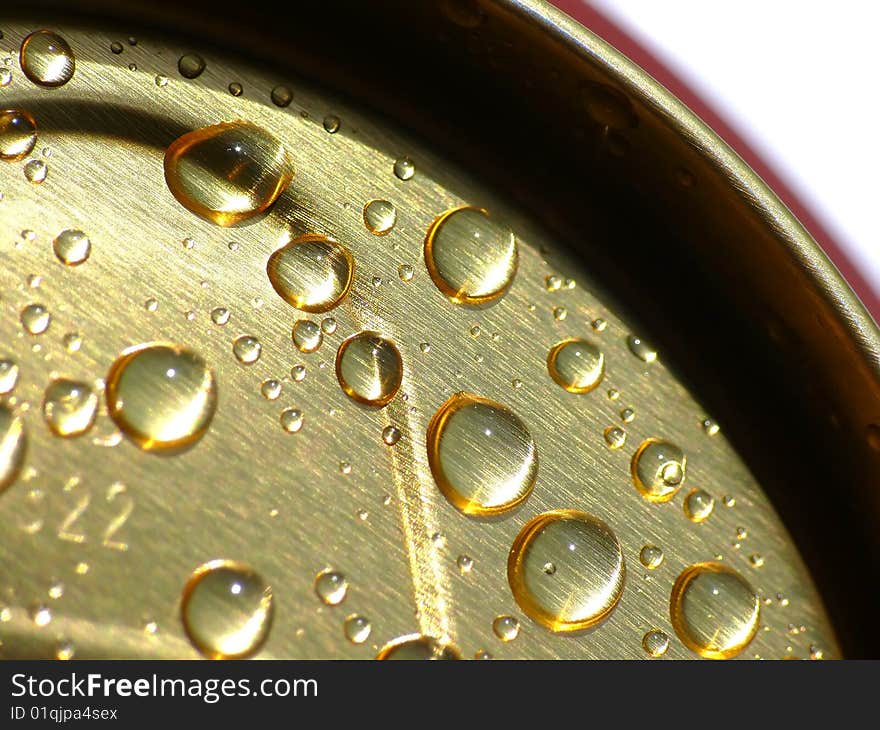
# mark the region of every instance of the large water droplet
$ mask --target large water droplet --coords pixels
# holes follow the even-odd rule
[[[19,473],[25,457],[27,440],[23,421],[14,413],[8,405],[0,402],[0,491],[4,490],[15,480]]]
[[[33,149],[37,140],[37,125],[33,117],[25,111],[17,109],[12,109],[0,112],[0,158],[7,160],[17,160],[29,154]]]
[[[202,566],[194,572],[184,589],[181,611],[184,628],[191,641],[206,656],[213,659],[230,659],[246,657],[255,653],[267,638],[271,625],[273,613],[273,598],[270,586],[251,568],[243,564],[220,560],[216,560]]]
[[[59,379],[51,382],[45,390],[43,405],[44,419],[52,432],[61,437],[73,437],[81,435],[88,431],[94,423],[98,406],[98,396],[88,384],[67,379]]]
[[[27,78],[36,84],[45,87],[58,87],[68,82],[75,73],[75,59],[72,49],[62,37],[50,30],[39,30],[28,35],[22,43],[20,51],[20,65]]]
[[[449,398],[436,412],[428,427],[426,440],[429,464],[437,485],[450,502],[463,513],[474,515],[493,515],[512,509],[522,503],[532,491],[538,471],[537,447],[525,425],[507,406],[469,393],[458,393]]]
[[[61,262],[69,266],[76,266],[85,262],[89,257],[91,250],[91,244],[90,240],[86,234],[79,230],[72,229],[68,229],[61,232],[53,241],[53,249],[56,256]]]
[[[399,389],[402,381],[403,367],[401,356],[394,343],[377,332],[366,331],[354,335],[343,341],[338,350],[336,360],[336,374],[343,391],[352,399],[371,406],[384,406],[392,399]]]
[[[456,648],[435,638],[414,634],[401,637],[385,645],[376,657],[379,660],[460,660],[460,655]]]
[[[320,235],[307,235],[294,240],[274,252],[267,263],[267,274],[274,289],[283,299],[298,309],[314,313],[325,312],[339,304],[349,291],[354,275],[354,261],[348,250],[337,242]]]
[[[681,449],[672,443],[652,438],[641,444],[631,459],[631,474],[635,485],[643,496],[651,502],[664,502],[670,500],[678,491],[684,482],[686,474],[686,458]]]
[[[677,579],[672,590],[670,601],[670,614],[673,626],[679,637],[686,646],[701,656],[714,659],[729,658],[743,651],[755,635],[759,627],[760,601],[752,588],[738,573],[718,563],[699,563],[684,570]]]
[[[596,388],[602,381],[605,366],[604,355],[598,347],[582,339],[569,338],[557,344],[550,350],[547,361],[548,370],[553,380],[566,390],[573,393],[586,393]]]
[[[582,630],[603,621],[617,604],[624,586],[625,566],[620,544],[610,527],[593,515],[573,510],[557,510],[536,516],[526,524],[514,541],[508,560],[508,578],[515,598],[521,609],[534,620],[557,632]],[[556,569],[549,573],[544,568],[550,562]]]
[[[437,287],[453,302],[471,305],[485,304],[502,297],[512,283],[518,264],[517,243],[512,231],[494,221],[485,210],[469,206],[448,210],[434,220],[427,234],[424,250],[425,261],[431,277]]]
[[[213,372],[200,356],[185,348],[169,344],[148,343],[136,346],[123,352],[112,365],[107,377],[106,394],[109,414],[119,428],[143,449],[154,451],[175,451],[184,449],[199,441],[208,428],[217,406],[217,392]]]
[[[243,120],[206,127],[183,135],[168,147],[164,160],[165,179],[170,190],[178,202],[195,214],[220,226],[230,226],[263,212],[277,199],[292,179],[293,170],[287,154],[280,141],[258,126]]]

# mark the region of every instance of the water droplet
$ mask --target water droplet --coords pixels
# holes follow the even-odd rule
[[[293,93],[287,86],[281,85],[277,85],[270,91],[270,98],[275,105],[279,107],[287,107],[291,102],[293,98]]]
[[[630,335],[627,339],[627,343],[630,350],[633,354],[641,360],[647,363],[653,363],[657,358],[657,353],[655,349],[643,339],[634,335]]]
[[[451,504],[467,515],[492,515],[510,510],[522,503],[531,493],[537,476],[538,462],[536,445],[525,425],[514,413],[502,404],[468,393],[458,393],[449,398],[438,410],[429,424],[426,438],[429,464],[436,483]]]
[[[53,250],[59,261],[69,266],[76,266],[85,262],[89,257],[91,250],[91,242],[87,235],[80,230],[72,229],[65,229],[53,240]]]
[[[2,359],[0,362],[0,395],[5,395],[11,393],[15,388],[17,384],[19,376],[19,367],[14,361],[7,359]]]
[[[37,140],[37,125],[35,120],[28,112],[17,109],[11,109],[0,112],[0,158],[7,160],[18,160],[29,154],[33,149]]]
[[[517,638],[520,630],[520,623],[515,617],[507,615],[495,617],[492,625],[493,631],[498,638],[504,642],[510,642]]]
[[[553,316],[556,321],[561,321],[566,319],[567,315],[567,309],[564,307],[558,306],[553,308],[552,312]]]
[[[415,174],[415,164],[407,157],[396,159],[393,168],[393,170],[396,177],[403,181],[409,181]]]
[[[178,451],[195,444],[207,431],[216,410],[217,392],[213,372],[201,357],[188,349],[175,345],[150,342],[127,349],[115,360],[107,376],[106,395],[109,414],[118,427],[145,451]]]
[[[66,41],[59,35],[49,30],[39,30],[28,35],[22,43],[20,51],[20,65],[27,78],[36,84],[45,87],[58,87],[64,85],[73,77],[75,69],[75,60],[73,51]]]
[[[661,548],[651,544],[647,544],[640,550],[640,561],[643,566],[649,570],[653,570],[659,567],[662,563],[664,558],[664,554]]]
[[[426,354],[430,352],[431,348],[430,343],[426,342],[422,342],[421,344],[420,342],[419,348],[421,352]]]
[[[291,370],[291,378],[296,382],[300,382],[305,379],[306,373],[306,369],[304,365],[295,365]]]
[[[425,260],[430,275],[436,286],[453,302],[471,305],[481,305],[498,299],[504,295],[512,283],[517,269],[518,259],[517,243],[512,231],[494,221],[485,210],[466,206],[447,211],[434,220],[427,234],[424,250]]]
[[[243,92],[243,88],[241,84],[237,82],[230,82],[227,88],[229,92],[232,96],[237,97],[241,96]]]
[[[718,563],[700,563],[684,569],[675,582],[670,598],[670,613],[673,626],[678,636],[687,647],[701,656],[714,659],[728,658],[737,655],[745,649],[756,633],[759,625],[760,605],[758,597],[748,583],[736,572]]]
[[[117,41],[113,41],[110,46],[110,49],[112,53],[117,55],[122,53],[124,49],[123,45]]]
[[[289,408],[282,411],[280,415],[280,421],[284,430],[289,433],[296,433],[300,431],[302,427],[304,418],[302,412],[297,409]]]
[[[78,333],[72,332],[64,335],[62,339],[62,343],[67,351],[72,354],[78,352],[81,348],[83,340],[82,336]]]
[[[456,648],[449,644],[432,637],[414,634],[400,637],[385,645],[376,657],[379,660],[460,660],[460,655]]]
[[[754,553],[749,556],[749,562],[752,567],[757,569],[763,567],[765,563],[765,560],[763,556],[757,553]]]
[[[184,78],[191,79],[196,78],[202,74],[206,68],[206,64],[204,60],[199,54],[193,53],[189,53],[180,57],[178,61],[178,71]]]
[[[65,661],[73,659],[75,652],[75,647],[72,641],[66,640],[60,640],[56,646],[55,653],[55,658],[61,661]]]
[[[382,430],[382,439],[385,444],[391,446],[395,445],[399,440],[401,436],[401,431],[397,427],[388,425]]]
[[[384,406],[392,399],[399,389],[402,379],[403,365],[400,353],[394,343],[377,332],[364,331],[354,335],[343,341],[338,350],[336,360],[336,374],[343,391],[353,400],[372,406]]]
[[[160,74],[155,77],[155,83],[157,87],[163,88],[167,86],[169,81],[168,77]]]
[[[686,497],[684,503],[684,511],[687,517],[693,522],[700,523],[706,520],[711,514],[714,508],[714,498],[702,489],[693,489]]]
[[[561,288],[562,284],[562,279],[558,276],[554,275],[550,275],[545,278],[545,286],[548,291],[557,291]]]
[[[331,335],[335,333],[337,329],[337,323],[334,317],[325,317],[321,322],[321,329],[323,333],[327,335]]]
[[[155,298],[150,298],[145,301],[144,306],[147,311],[152,312],[157,311],[159,303]]]
[[[138,66],[133,62],[128,65],[128,69],[133,72],[137,71]]]
[[[632,457],[631,466],[631,473],[635,486],[646,499],[653,502],[664,502],[670,500],[678,491],[684,482],[686,473],[686,458],[680,448],[671,443],[654,438],[650,438],[642,443]]]
[[[230,316],[230,311],[224,307],[216,307],[211,310],[210,316],[213,323],[217,325],[222,326],[228,323]]]
[[[26,179],[33,184],[40,184],[45,181],[48,174],[48,166],[42,160],[34,159],[30,159],[24,166],[23,171]]]
[[[467,555],[460,555],[457,559],[456,563],[460,573],[463,575],[471,572],[473,568],[474,564],[473,558]]]
[[[621,420],[625,423],[631,423],[635,418],[635,411],[631,408],[624,408],[620,413]]]
[[[609,426],[604,431],[604,439],[609,448],[616,449],[622,448],[625,445],[627,436],[626,432],[621,428],[617,426]]]
[[[282,386],[281,382],[275,379],[267,379],[262,382],[261,387],[261,393],[264,398],[271,401],[280,397],[282,390]]]
[[[360,644],[365,642],[368,638],[371,632],[372,626],[367,618],[357,614],[352,614],[346,618],[343,625],[344,633],[347,639],[355,644]]]
[[[411,281],[414,275],[414,269],[411,265],[407,264],[401,264],[398,269],[398,274],[400,279],[405,282]]]
[[[379,236],[385,235],[391,231],[396,223],[397,213],[394,205],[390,202],[386,200],[372,200],[365,205],[363,211],[363,216],[364,222],[368,230],[372,233]]]
[[[20,320],[22,325],[27,332],[33,335],[38,335],[44,333],[48,328],[51,322],[51,315],[44,305],[40,304],[29,304],[22,309],[20,313]]]
[[[342,461],[339,465],[339,472],[346,475],[351,473],[352,467],[350,463],[346,461]]]
[[[592,328],[597,332],[603,332],[607,327],[607,323],[604,319],[599,318],[592,320],[591,324]]]
[[[720,430],[719,424],[712,419],[707,417],[702,422],[702,427],[704,431],[707,435],[712,436],[716,435]]]
[[[11,84],[13,78],[13,74],[11,69],[7,68],[0,68],[0,87],[5,87]]]
[[[605,84],[597,82],[586,82],[581,88],[583,101],[587,112],[591,118],[603,128],[622,129],[633,127],[637,125],[638,119],[629,100],[626,95],[617,89]]]
[[[233,342],[233,353],[238,361],[243,364],[248,365],[255,363],[260,357],[262,349],[262,345],[256,337],[249,335],[243,335],[236,338]]]
[[[644,636],[642,641],[642,645],[646,653],[650,656],[655,658],[662,656],[667,652],[669,645],[669,639],[666,633],[658,629],[647,631]]]
[[[293,325],[292,336],[294,343],[299,350],[304,353],[312,353],[319,349],[323,341],[323,332],[320,325],[310,320],[300,319]]]
[[[508,579],[517,603],[528,616],[554,631],[577,631],[593,626],[608,617],[620,598],[624,586],[625,564],[619,541],[609,526],[594,516],[574,510],[557,510],[538,515],[529,521],[515,539],[508,560]],[[556,571],[550,576],[543,570],[548,561],[556,565]]]
[[[316,576],[314,584],[314,589],[320,600],[327,605],[338,605],[345,599],[348,589],[348,582],[344,575],[338,572],[328,569],[322,571]]]
[[[9,486],[17,477],[23,464],[27,446],[27,442],[24,423],[11,409],[6,403],[0,403],[0,492]]]
[[[604,373],[605,362],[603,353],[594,345],[582,339],[569,338],[555,345],[548,354],[547,365],[550,374],[554,381],[568,391],[574,393],[586,393],[594,389],[601,383]]]
[[[220,560],[215,560],[200,567],[193,573],[184,589],[181,610],[184,629],[192,642],[205,656],[214,659],[234,659],[253,655],[261,646],[267,637],[271,626],[273,613],[273,598],[270,586],[251,568],[243,564]]]
[[[50,586],[48,592],[49,597],[56,600],[60,598],[64,595],[64,585],[59,581],[55,581]]]
[[[323,126],[326,132],[333,134],[339,131],[341,125],[341,121],[338,116],[333,115],[329,115],[324,118],[323,122]]]
[[[37,627],[44,627],[50,623],[53,617],[50,609],[42,604],[37,604],[32,606],[29,611],[31,619]]]
[[[64,379],[59,379],[51,382],[46,389],[43,402],[43,416],[52,433],[62,437],[75,437],[86,433],[93,425],[96,417],[98,405],[98,396],[87,383]]]
[[[293,169],[285,149],[277,139],[259,127],[244,120],[208,126],[183,135],[169,145],[164,158],[165,181],[179,203],[195,214],[220,226],[229,226],[250,218],[266,210],[286,188],[293,176]]]
[[[354,261],[348,250],[337,242],[319,235],[307,235],[292,241],[274,252],[267,263],[267,274],[274,289],[283,299],[296,308],[313,313],[322,313],[338,305],[349,291],[354,275]]]

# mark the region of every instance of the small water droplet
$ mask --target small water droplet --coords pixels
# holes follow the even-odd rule
[[[386,405],[399,390],[403,373],[403,365],[400,353],[394,343],[377,332],[364,331],[356,334],[343,341],[338,350],[336,358],[336,374],[341,387],[348,396],[357,402],[379,407]]]
[[[243,335],[236,338],[233,342],[233,353],[238,361],[243,364],[248,365],[255,363],[260,357],[262,350],[262,345],[256,337],[249,335]]]
[[[383,283],[381,277],[375,275],[372,279],[372,284],[374,288],[379,288],[382,284]]]
[[[44,418],[50,430],[58,436],[67,438],[79,436],[87,432],[93,425],[97,414],[98,396],[88,383],[66,379],[59,379],[51,382],[46,389],[42,406]]]
[[[458,393],[449,398],[437,411],[429,424],[426,437],[429,464],[436,483],[451,504],[464,513],[472,515],[492,515],[508,511],[525,501],[533,489],[538,467],[537,447],[525,425],[507,406],[470,393]]]
[[[384,428],[382,432],[382,439],[385,444],[391,446],[395,445],[399,440],[401,436],[401,431],[397,427],[389,425]]]
[[[192,643],[206,656],[213,659],[226,659],[241,658],[252,655],[261,647],[268,635],[273,618],[273,597],[271,588],[254,570],[243,564],[216,559],[202,566],[193,573],[184,589],[181,610],[183,626]]]
[[[393,167],[393,170],[396,177],[403,181],[407,181],[413,178],[415,174],[415,165],[407,156],[396,160]]]
[[[355,644],[361,644],[365,642],[370,635],[372,628],[370,622],[366,617],[356,614],[352,614],[345,619],[343,626],[344,634],[349,641]]]
[[[331,335],[335,333],[337,329],[337,323],[334,317],[325,317],[321,322],[321,329],[323,333],[327,335]]]
[[[493,220],[485,210],[468,206],[447,211],[435,219],[428,232],[424,248],[425,261],[432,280],[441,292],[457,304],[482,305],[496,300],[503,296],[512,284],[518,265],[517,242],[511,230]]]
[[[420,342],[419,348],[421,352],[426,354],[430,352],[431,348],[430,343],[426,342],[422,342],[421,344]]]
[[[300,319],[294,325],[292,331],[292,338],[295,345],[302,353],[312,353],[319,349],[323,341],[323,332],[321,326],[317,323],[310,320]]]
[[[684,483],[686,472],[686,458],[680,448],[669,442],[651,438],[641,444],[631,459],[631,473],[635,486],[646,499],[653,502],[664,502],[670,500],[678,491]]]
[[[300,382],[305,379],[306,373],[306,367],[303,365],[295,365],[291,370],[291,378],[296,382]]]
[[[616,426],[608,426],[604,432],[604,438],[606,443],[610,448],[615,449],[621,448],[625,445],[627,435],[623,428]]]
[[[757,569],[763,567],[765,563],[765,560],[763,556],[757,553],[754,553],[749,556],[749,562],[752,567]]]
[[[467,555],[461,555],[457,557],[456,563],[459,571],[462,575],[470,573],[473,568],[474,564],[473,558]]]
[[[504,642],[510,642],[518,637],[520,629],[520,623],[515,617],[507,615],[495,617],[492,625],[493,631],[498,638]]]
[[[658,629],[647,631],[643,637],[642,645],[646,653],[652,657],[661,657],[667,652],[669,645],[669,639],[666,633]]]
[[[167,186],[179,203],[198,216],[221,226],[229,226],[250,218],[264,211],[275,202],[293,178],[293,169],[284,147],[275,137],[256,125],[243,121],[237,121],[209,126],[182,135],[167,148],[164,159],[164,172]]]
[[[127,349],[113,363],[106,379],[106,397],[109,415],[118,427],[141,448],[148,451],[178,451],[195,444],[206,432],[215,413],[217,402],[217,391],[213,372],[199,355],[185,348],[176,345],[157,343],[146,343]]]
[[[156,75],[154,80],[157,87],[163,88],[167,86],[169,82],[168,76],[161,75]]]
[[[398,269],[399,278],[403,281],[407,282],[412,280],[414,275],[414,269],[411,265],[407,264],[401,264]]]
[[[348,584],[347,580],[343,574],[333,570],[325,569],[316,576],[314,583],[314,590],[321,601],[327,605],[335,606],[339,604],[345,599],[348,589]]]
[[[274,252],[267,263],[267,274],[274,289],[283,299],[296,308],[313,313],[322,313],[338,305],[350,289],[354,274],[354,261],[347,249],[331,239],[317,235],[307,235],[292,241]]]
[[[124,49],[123,45],[117,41],[113,41],[110,46],[110,49],[112,53],[117,55],[122,53]]]
[[[37,140],[37,125],[35,120],[28,112],[18,109],[11,109],[0,112],[0,158],[12,161],[23,158],[33,150]]]
[[[229,92],[232,96],[237,97],[241,96],[243,92],[243,87],[240,83],[236,82],[230,82],[227,88]]]
[[[178,61],[178,71],[184,78],[191,79],[196,78],[202,74],[207,66],[202,56],[196,53],[189,53],[180,57]]]
[[[12,410],[6,403],[0,403],[0,492],[7,488],[18,476],[22,467],[27,448],[27,441],[24,423]]]
[[[560,306],[555,306],[552,311],[553,316],[556,321],[562,321],[566,319],[567,315],[567,308]]]
[[[72,332],[64,335],[62,339],[62,343],[69,354],[78,352],[81,348],[83,340],[82,336],[78,333]]]
[[[282,386],[281,382],[275,379],[267,379],[262,382],[261,387],[261,395],[267,400],[275,400],[280,397],[282,390]]]
[[[282,411],[280,415],[280,421],[283,429],[289,433],[296,433],[300,431],[303,425],[304,418],[302,413],[299,409],[289,408]]]
[[[56,644],[55,653],[55,658],[61,661],[65,661],[73,659],[75,654],[75,647],[72,641],[63,639]]]
[[[44,182],[48,175],[48,167],[46,163],[38,159],[30,159],[24,166],[23,170],[25,178],[30,182],[34,184],[40,184]]]
[[[83,263],[89,258],[91,251],[91,242],[87,235],[80,230],[72,229],[67,229],[59,233],[53,242],[53,250],[59,261],[69,266],[77,266]]]
[[[341,121],[339,117],[334,115],[329,115],[324,118],[323,123],[323,127],[327,133],[334,134],[339,131],[341,125]]]
[[[558,510],[541,514],[531,519],[518,534],[510,551],[508,562],[508,580],[518,605],[529,617],[556,632],[579,631],[599,623],[609,616],[619,600],[624,586],[625,563],[618,539],[608,525],[592,515],[574,510]],[[544,567],[550,561],[557,569],[551,574],[547,574]]]
[[[545,286],[548,291],[557,291],[561,288],[562,284],[562,280],[559,276],[555,275],[550,275],[545,278]]]
[[[20,370],[18,365],[14,361],[7,359],[2,359],[0,362],[0,395],[6,395],[12,392],[15,388],[18,382],[19,374]]]
[[[707,417],[702,422],[702,427],[704,431],[707,435],[712,436],[716,435],[720,430],[719,424],[712,419]]]
[[[48,592],[49,597],[54,600],[61,598],[64,594],[64,585],[59,581],[54,581],[50,586]]]
[[[136,64],[132,62],[133,63],[129,63],[128,68],[130,71],[134,72],[138,70],[138,68]]]
[[[693,489],[686,497],[684,503],[684,511],[689,520],[696,523],[700,523],[706,520],[711,514],[714,508],[714,498],[702,489]]]
[[[664,558],[664,554],[661,548],[651,544],[647,544],[640,550],[640,561],[643,566],[649,570],[653,570],[659,567],[662,563]]]
[[[277,85],[270,91],[270,98],[275,105],[279,107],[286,107],[293,101],[293,93],[287,86],[281,85]]]
[[[631,334],[627,339],[627,343],[630,350],[633,354],[641,360],[647,363],[653,363],[657,358],[657,353],[655,349],[642,338]]]
[[[386,200],[372,200],[365,205],[363,211],[363,219],[366,227],[372,234],[380,236],[385,235],[391,231],[396,223],[397,213],[394,205],[390,202]]]
[[[0,68],[0,87],[5,87],[10,85],[13,79],[13,74],[11,69],[7,68]]]
[[[45,332],[49,328],[51,321],[51,315],[44,305],[40,304],[29,304],[22,309],[20,313],[20,320],[22,325],[27,332],[32,335],[39,335]]]
[[[757,632],[759,624],[760,604],[758,597],[746,581],[737,573],[723,565],[716,563],[699,563],[685,569],[678,577],[671,592],[670,613],[673,626],[678,636],[687,647],[701,656],[714,659],[728,658],[737,655],[745,649]]]
[[[346,475],[351,473],[352,469],[350,462],[342,461],[339,465],[339,472]]]
[[[31,619],[36,626],[41,628],[46,626],[51,622],[53,617],[50,609],[42,604],[36,604],[31,607],[29,612]]]
[[[227,324],[230,318],[230,311],[224,307],[216,307],[211,310],[210,316],[213,323],[219,326]]]
[[[154,298],[150,298],[145,301],[144,306],[147,311],[152,312],[157,311],[159,305],[158,301]]]
[[[64,85],[73,77],[75,70],[75,56],[69,44],[58,34],[49,30],[38,30],[27,36],[22,43],[20,50],[20,66],[27,78],[37,85],[45,87],[58,87]]]
[[[384,646],[377,656],[377,660],[458,660],[462,657],[454,646],[432,637],[414,634],[400,637],[390,642]]]
[[[607,323],[604,319],[599,318],[592,320],[591,324],[592,328],[597,332],[603,332],[607,327]]]
[[[635,411],[631,408],[624,408],[620,413],[621,420],[625,423],[631,423],[635,418]]]
[[[570,338],[558,343],[550,350],[547,359],[547,366],[552,379],[567,391],[580,394],[590,392],[600,384],[604,375],[605,362],[604,355],[598,347],[582,339]]]

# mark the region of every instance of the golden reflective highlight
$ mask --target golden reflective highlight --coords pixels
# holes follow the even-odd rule
[[[751,586],[735,571],[719,563],[707,562],[690,566],[681,573],[675,582],[670,596],[670,618],[677,635],[688,648],[703,657],[714,659],[725,659],[738,655],[747,647],[758,631],[760,615],[760,601]]]
[[[73,77],[75,70],[75,59],[73,51],[65,39],[53,31],[44,29],[29,34],[22,43],[20,50],[20,66],[27,78],[39,86],[50,88],[62,86]]]
[[[194,572],[184,588],[181,606],[181,617],[186,634],[200,652],[210,659],[238,659],[253,655],[260,649],[268,636],[273,616],[273,596],[271,588],[258,573],[245,564],[223,560],[216,560],[205,564]]]
[[[452,645],[441,641],[435,638],[418,634],[412,634],[397,638],[384,646],[376,657],[377,660],[461,660],[460,652]]]
[[[109,414],[121,431],[144,450],[174,452],[188,448],[200,440],[209,427],[217,406],[217,391],[213,372],[199,355],[179,345],[156,343],[145,343],[126,350],[114,362],[107,376],[106,397]]]
[[[184,134],[169,146],[164,156],[164,173],[168,188],[181,205],[200,217],[224,227],[244,221],[266,210],[286,188],[293,176],[293,168],[284,147],[274,136],[255,124],[240,120],[213,125]]]
[[[474,305],[486,304],[502,297],[512,284],[518,265],[517,241],[512,231],[494,221],[486,210],[470,206],[463,206],[445,212],[434,220],[427,234],[424,247],[425,264],[436,287],[452,301],[459,304]]]
[[[403,365],[401,356],[394,343],[377,332],[366,331],[355,334],[343,341],[338,350],[335,364],[337,378],[344,392],[355,401],[371,406],[380,407],[390,402],[399,390],[403,374]]]
[[[525,425],[506,405],[463,391],[452,396],[439,408],[428,425],[426,440],[429,466],[439,489],[453,506],[468,515],[490,516],[509,511],[526,501],[534,486],[538,470],[537,446]]]
[[[600,384],[604,376],[605,360],[603,353],[598,347],[583,339],[569,338],[558,343],[550,350],[547,360],[548,371],[555,382],[569,392],[580,394],[592,391]]]
[[[571,509],[550,511],[532,518],[518,534],[510,550],[508,561],[508,580],[516,602],[529,617],[555,632],[579,631],[601,623],[610,615],[622,596],[626,570],[620,543],[611,528],[601,520],[587,513]]]
[[[17,477],[23,464],[27,446],[26,434],[24,424],[20,417],[16,415],[8,405],[0,402],[0,492],[6,489]]]
[[[631,460],[631,476],[636,487],[645,499],[654,502],[665,502],[671,499],[683,485],[686,474],[686,457],[678,446],[669,442],[654,438],[649,438],[640,445]]]
[[[275,251],[270,257],[267,264],[267,274],[271,284],[280,297],[297,309],[313,313],[323,313],[338,305],[348,293],[353,280],[355,267],[354,260],[346,248],[332,239],[316,234],[310,234],[293,240]]]

